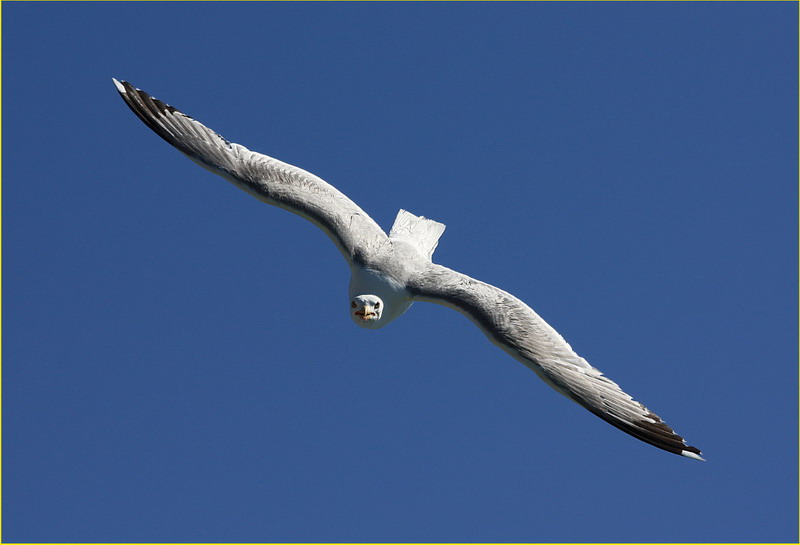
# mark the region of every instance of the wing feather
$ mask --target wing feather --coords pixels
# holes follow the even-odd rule
[[[318,177],[299,168],[262,154],[254,152],[236,143],[232,143],[199,122],[126,82],[114,80],[120,95],[135,114],[158,135],[203,167],[225,178],[265,202],[282,208],[306,218],[322,229],[334,242],[349,263],[362,263],[377,248],[386,243],[387,235],[366,213],[342,193]]]
[[[410,279],[408,287],[413,299],[441,304],[457,310],[469,318],[497,345],[530,368],[555,390],[581,405],[600,418],[640,440],[667,451],[702,461],[700,449],[690,446],[659,417],[634,399],[575,352],[559,334],[526,304],[508,293],[495,287],[439,265],[431,264],[425,271]]]

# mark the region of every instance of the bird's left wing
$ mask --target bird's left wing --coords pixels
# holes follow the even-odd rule
[[[387,236],[374,220],[340,191],[316,176],[296,167],[230,142],[199,122],[126,82],[113,79],[118,91],[131,110],[152,130],[195,162],[230,181],[265,202],[285,209],[306,218],[319,227],[332,239],[349,263],[362,263],[372,251],[387,241]]]
[[[537,373],[547,384],[604,420],[638,439],[670,452],[701,460],[701,450],[686,444],[684,440],[656,415],[623,391],[620,387],[574,352],[567,342],[526,304],[504,291],[442,266],[431,263],[424,271],[409,280],[407,286],[414,300],[438,303],[457,310],[469,318],[497,345]]]

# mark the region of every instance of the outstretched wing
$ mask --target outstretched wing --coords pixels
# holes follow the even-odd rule
[[[457,310],[469,318],[497,345],[537,373],[551,387],[584,407],[599,417],[636,438],[662,449],[691,458],[702,460],[700,450],[688,444],[656,415],[623,391],[620,387],[575,353],[567,342],[526,304],[504,291],[439,265],[433,264],[421,274],[410,280],[408,287],[413,299],[441,304]]]
[[[197,121],[126,82],[114,80],[117,90],[134,113],[157,134],[200,165],[223,177],[265,202],[282,208],[306,218],[318,226],[332,239],[349,263],[361,263],[376,248],[386,242],[387,236],[374,220],[336,188],[310,173],[265,155],[254,152],[238,144],[230,142]]]

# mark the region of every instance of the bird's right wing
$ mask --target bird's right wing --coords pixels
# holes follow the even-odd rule
[[[579,356],[562,337],[527,305],[507,292],[437,264],[431,264],[421,273],[411,279],[407,286],[414,300],[432,302],[455,309],[470,318],[495,344],[530,368],[551,387],[581,405],[600,418],[638,439],[664,450],[702,461],[700,449],[686,444],[684,440],[656,415],[623,391],[620,387]]]
[[[349,263],[362,263],[373,250],[387,242],[388,238],[381,228],[360,208],[342,193],[321,179],[301,169],[228,141],[199,122],[126,82],[119,82],[115,78],[114,82],[121,96],[134,113],[157,134],[200,165],[225,178],[263,201],[302,216],[321,228],[334,242]]]

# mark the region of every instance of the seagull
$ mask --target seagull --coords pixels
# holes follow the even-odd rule
[[[184,113],[126,82],[113,79],[116,88],[127,105],[150,129],[201,166],[221,176],[265,203],[279,207],[309,220],[323,231],[334,243],[350,266],[349,303],[350,318],[360,327],[370,329],[382,328],[405,313],[415,301],[430,302],[454,309],[467,317],[497,346],[532,370],[549,386],[612,425],[638,439],[668,452],[703,461],[700,450],[690,445],[658,416],[639,403],[575,352],[559,334],[525,303],[503,290],[432,262],[432,256],[445,227],[442,223],[400,210],[388,235],[362,209],[336,188],[309,172],[229,141]]]

